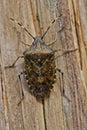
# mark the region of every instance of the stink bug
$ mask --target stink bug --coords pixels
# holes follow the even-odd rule
[[[56,70],[57,70],[63,74],[61,71],[62,70],[56,69],[55,62],[55,50],[54,50],[49,46],[53,44],[54,44],[55,41],[54,41],[49,45],[46,45],[46,44],[43,39],[46,34],[50,28],[51,25],[49,26],[45,32],[41,37],[37,36],[35,37],[29,32],[28,31],[23,25],[12,18],[10,18],[11,20],[15,22],[25,30],[34,40],[32,44],[30,45],[28,49],[24,51],[22,56],[19,56],[11,66],[7,66],[7,68],[10,68],[15,66],[15,64],[19,58],[24,58],[24,68],[23,72],[19,75],[19,79],[21,74],[25,74],[24,75],[28,84],[29,90],[30,93],[35,96],[37,100],[47,98],[45,97],[49,97],[52,87],[53,89],[53,84],[55,83],[56,75]],[[55,20],[51,23],[53,24],[55,21]]]
[[[41,38],[42,37],[35,37],[35,40],[34,41],[28,50],[27,50],[23,53],[24,55],[25,64],[25,68],[24,72],[27,82],[29,86],[30,93],[32,94],[38,99],[42,98],[42,99],[46,97],[49,97],[50,91],[53,87],[53,85],[55,81],[56,76],[55,75],[56,70],[55,72],[55,70],[54,51],[48,47],[45,43]]]

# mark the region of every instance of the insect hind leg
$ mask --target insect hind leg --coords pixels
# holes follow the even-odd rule
[[[61,95],[65,97],[68,101],[69,103],[70,101],[70,99],[66,96],[64,86],[64,75],[62,71],[61,70],[61,69],[56,68],[57,71],[61,74],[62,78],[61,82],[62,86],[61,88],[60,86],[60,89]]]
[[[17,105],[20,105],[24,98],[24,93],[22,88],[21,75],[23,75],[24,72],[21,72],[18,76],[19,79],[21,84],[21,98],[19,102],[18,101]]]

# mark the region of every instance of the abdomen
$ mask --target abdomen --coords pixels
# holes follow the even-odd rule
[[[53,85],[55,81],[56,76],[55,73],[56,73],[55,71],[55,67],[54,54],[52,53],[48,53],[46,54],[29,54],[25,55],[25,72],[24,70],[25,75],[29,88],[30,93],[35,96],[38,100],[41,99],[46,98],[44,97],[49,97],[51,89],[53,88]]]

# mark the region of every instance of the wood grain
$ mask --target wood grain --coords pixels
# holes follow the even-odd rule
[[[86,63],[87,55],[87,39],[86,35],[87,29],[86,25],[87,21],[86,14],[86,8],[87,2],[80,0],[43,0],[12,0],[14,1],[8,0],[0,1],[0,130],[87,130],[87,87],[86,89],[87,83],[87,61]],[[20,22],[25,26],[26,26],[30,33],[34,36],[38,35],[42,35],[47,28],[56,17],[58,17],[58,20],[52,26],[46,35],[44,39],[47,44],[48,44],[57,38],[56,44],[51,47],[57,49],[62,49],[54,55],[59,57],[56,60],[56,65],[63,73],[63,79],[61,73],[57,72],[57,79],[49,99],[45,100],[43,104],[36,101],[36,99],[29,93],[26,82],[23,76],[21,76],[22,80],[22,87],[18,78],[18,74],[23,71],[23,59],[21,59],[16,63],[16,67],[12,69],[5,69],[5,66],[12,64],[17,57],[23,53],[27,46],[23,45],[21,41],[31,45],[33,40],[23,29],[10,20],[10,18],[13,18]],[[24,92],[25,97],[19,106],[17,104],[21,98],[22,88]],[[78,48],[78,51],[70,51],[68,50],[73,50]],[[62,92],[64,86],[64,90],[66,98]],[[67,51],[69,52],[63,55],[62,54]]]

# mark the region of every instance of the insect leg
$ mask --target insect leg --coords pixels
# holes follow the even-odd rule
[[[46,45],[50,46],[53,45],[53,43],[54,45],[57,40],[57,32],[56,35],[55,40],[54,40],[50,43]]]
[[[56,57],[54,58],[56,59],[61,56],[65,55],[65,54],[73,52],[78,50],[78,48],[74,49],[71,49],[64,52],[62,53],[64,54],[59,55]],[[57,52],[57,51],[58,50],[54,51]]]
[[[61,87],[60,86],[60,91],[63,97],[64,96],[70,103],[70,99],[66,96],[64,86],[64,78],[63,74],[64,75],[62,71],[60,71],[62,70],[57,68],[56,70],[62,75],[62,78],[61,84],[63,84],[61,89]]]
[[[19,105],[20,105],[20,104],[24,98],[24,93],[22,88],[21,75],[25,72],[21,72],[18,76],[21,84],[21,97],[20,101],[16,104]]]
[[[26,43],[22,41],[21,40],[22,44],[29,46],[31,45],[26,44]]]
[[[21,58],[24,58],[24,56],[19,56],[13,63],[12,65],[6,66],[4,67],[7,68],[13,68],[18,60]]]
[[[57,39],[48,44],[48,46],[50,46],[54,44],[56,44],[54,43],[58,40]]]

